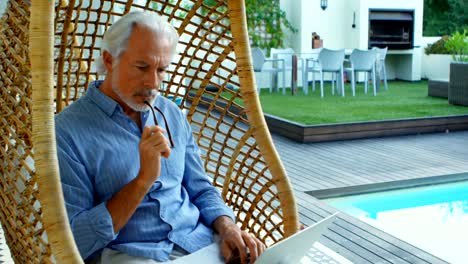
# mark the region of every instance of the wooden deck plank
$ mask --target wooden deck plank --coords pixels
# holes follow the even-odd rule
[[[407,136],[401,137],[399,142],[394,138],[388,138],[322,143],[301,144],[278,136],[273,136],[275,144],[293,184],[298,183],[297,188],[303,190],[304,186],[316,189],[349,186],[377,182],[381,182],[438,175],[461,173],[468,171],[468,149],[463,149],[463,141],[468,142],[467,132],[450,133],[450,138],[445,134],[438,134],[438,139],[433,135]],[[450,142],[452,134],[454,141]],[[418,140],[410,139],[415,136]],[[464,138],[457,135],[464,134]]]

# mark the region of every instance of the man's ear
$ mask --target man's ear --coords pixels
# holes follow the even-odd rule
[[[102,57],[104,66],[105,66],[106,70],[108,73],[112,73],[113,59],[112,55],[107,51],[103,51]]]

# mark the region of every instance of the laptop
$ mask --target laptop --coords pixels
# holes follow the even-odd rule
[[[281,241],[266,249],[260,256],[254,264],[284,264],[299,263],[302,258],[307,255],[307,252],[313,247],[314,243],[319,241],[320,237],[336,219],[337,212],[314,224],[282,241]]]
[[[335,213],[297,233],[278,243],[266,249],[254,264],[292,264],[299,263],[302,258],[307,255],[309,250],[314,246],[314,243],[319,241],[320,237],[336,218],[337,213]],[[225,264],[218,246],[214,242],[213,244],[187,256],[181,257],[169,263],[174,264],[191,264],[195,263],[212,264]],[[240,260],[234,260],[234,263],[238,263]]]

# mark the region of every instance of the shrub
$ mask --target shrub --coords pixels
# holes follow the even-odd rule
[[[468,47],[467,30],[464,30],[464,33],[456,32],[446,41],[445,46],[450,53],[453,57],[454,61],[468,62]]]
[[[425,49],[425,53],[426,55],[433,54],[451,54],[449,50],[446,48],[445,44],[449,38],[448,36],[443,36],[442,38],[437,41],[433,43],[428,45]]]

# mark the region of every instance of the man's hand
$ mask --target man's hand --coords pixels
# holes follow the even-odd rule
[[[160,174],[160,164],[161,156],[168,158],[171,151],[169,147],[168,142],[164,135],[164,130],[157,126],[146,126],[143,131],[139,146],[140,156],[140,171],[139,176],[142,181],[149,186],[150,186],[156,181]]]
[[[161,128],[156,126],[144,127],[139,146],[140,158],[140,170],[138,176],[126,185],[107,202],[106,206],[112,218],[114,231],[116,233],[120,231],[123,228],[135,211],[152,185],[160,175],[160,161],[162,156],[167,158],[170,154],[170,149],[167,141],[163,134],[164,130]]]
[[[247,254],[247,249],[250,254],[250,263],[254,263],[258,257],[265,249],[265,245],[257,238],[254,235],[240,229],[229,217],[225,216],[221,216],[216,219],[213,225],[213,227],[218,233],[220,237],[220,248],[224,258],[226,262],[227,261],[234,257],[234,253],[236,252],[240,255],[241,263],[246,264],[248,263]]]

